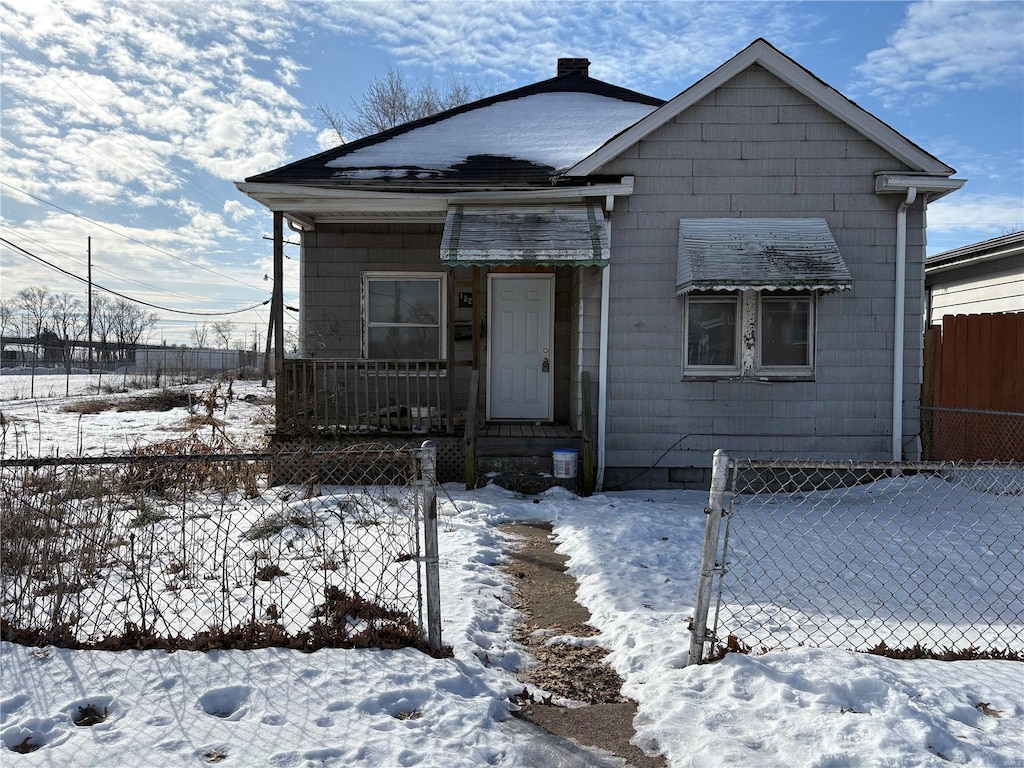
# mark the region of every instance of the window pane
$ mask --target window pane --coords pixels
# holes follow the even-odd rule
[[[687,353],[687,366],[736,366],[736,337],[735,328],[737,303],[735,299],[719,300],[698,300],[692,299],[688,302]]]
[[[810,324],[810,300],[806,298],[761,298],[761,365],[766,367],[777,366],[810,366],[809,328]]]
[[[440,346],[440,328],[386,327],[377,326],[368,329],[368,357],[372,359],[438,359]]]
[[[368,314],[370,323],[389,323],[435,325],[439,324],[440,290],[440,281],[432,279],[422,280],[382,280],[374,279],[368,281]]]

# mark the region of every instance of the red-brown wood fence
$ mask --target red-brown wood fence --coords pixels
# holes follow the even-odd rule
[[[987,460],[1024,461],[1024,313],[990,313],[986,314],[945,316],[941,326],[930,327],[925,334],[924,376],[922,390],[922,440],[927,459],[968,461]]]

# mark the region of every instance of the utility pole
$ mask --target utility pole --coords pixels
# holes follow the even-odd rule
[[[87,303],[88,325],[88,373],[93,374],[93,315],[92,292],[92,265],[91,242],[91,236],[87,238],[87,253],[88,257],[87,264]]]

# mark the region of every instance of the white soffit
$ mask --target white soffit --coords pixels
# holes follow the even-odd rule
[[[560,206],[479,206],[457,205],[449,209],[441,242],[441,260],[448,265],[504,265],[527,264],[558,265],[606,265],[609,258],[609,238],[608,225],[600,206],[593,203]]]
[[[818,218],[713,218],[709,219],[681,219],[677,268],[677,295],[696,290],[844,290],[852,287],[852,279],[825,220]]]
[[[564,176],[585,176],[593,173],[648,135],[754,64],[758,64],[880,146],[915,170],[946,176],[954,173],[954,169],[946,165],[824,82],[763,39],[758,39],[745,49],[687,89],[565,172]]]

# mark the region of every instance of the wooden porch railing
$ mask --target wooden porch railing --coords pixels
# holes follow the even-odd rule
[[[304,359],[285,359],[281,376],[277,428],[282,431],[299,433],[327,429],[349,432],[401,431],[423,433],[444,431],[452,434],[454,429],[446,360]]]

